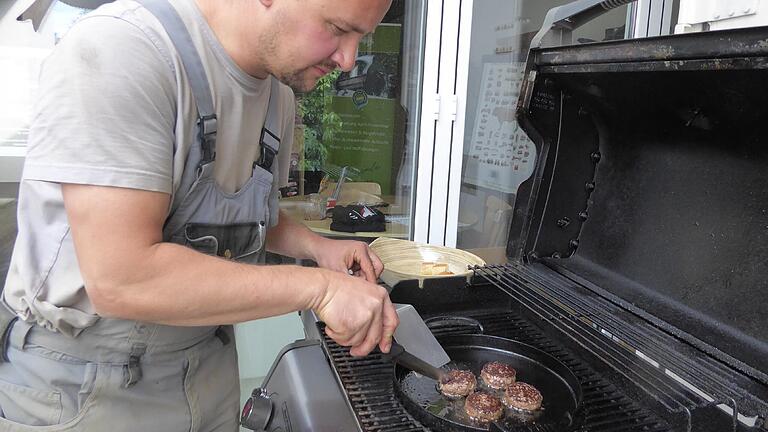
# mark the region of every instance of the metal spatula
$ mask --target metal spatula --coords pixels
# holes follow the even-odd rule
[[[450,362],[450,358],[436,339],[414,307],[408,304],[396,304],[394,305],[400,319],[400,323],[394,334],[394,340],[403,347],[405,351],[414,357],[423,361],[435,368],[439,368]]]

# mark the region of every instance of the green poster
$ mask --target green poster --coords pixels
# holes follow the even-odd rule
[[[326,109],[339,114],[343,124],[341,129],[328,144],[328,162],[337,166],[349,166],[359,173],[353,180],[380,183],[384,195],[392,193],[392,177],[393,151],[397,97],[396,92],[399,88],[399,73],[401,24],[381,24],[376,30],[361,41],[355,66],[351,71],[340,74],[334,85],[330,105]]]

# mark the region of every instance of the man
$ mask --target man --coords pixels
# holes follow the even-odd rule
[[[72,28],[43,66],[19,202],[19,232],[2,300],[18,319],[6,327],[0,377],[0,430],[27,431],[29,426],[56,425],[46,430],[236,431],[238,394],[237,363],[230,324],[310,308],[326,323],[327,334],[359,357],[377,347],[387,352],[398,319],[385,290],[374,283],[383,265],[364,243],[326,240],[278,213],[276,190],[285,181],[294,114],[292,91],[309,91],[321,76],[336,68],[352,69],[360,37],[376,28],[389,6],[389,0],[119,0],[87,16]],[[264,250],[318,262],[320,268],[254,265],[263,261]]]

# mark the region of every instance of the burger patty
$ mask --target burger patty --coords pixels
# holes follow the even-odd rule
[[[466,396],[475,390],[477,383],[476,378],[472,372],[467,370],[456,370],[455,369],[447,372],[441,379],[439,383],[439,389],[442,394],[449,397],[461,397]]]
[[[484,365],[481,372],[481,377],[488,386],[495,389],[502,389],[514,383],[516,378],[516,370],[508,364],[500,362],[494,361],[493,362],[489,362]]]
[[[529,384],[522,382],[517,382],[506,388],[502,400],[504,404],[512,408],[534,411],[540,408],[543,398],[541,394],[536,388]]]
[[[502,417],[504,410],[504,408],[500,400],[496,397],[490,394],[483,392],[476,392],[471,394],[466,398],[465,405],[465,411],[472,419],[485,422],[496,420]]]

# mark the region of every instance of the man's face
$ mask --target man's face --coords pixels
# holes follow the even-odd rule
[[[263,32],[259,42],[260,55],[269,72],[281,81],[300,93],[312,90],[320,78],[337,68],[347,71],[352,69],[355,63],[358,44],[364,35],[373,31],[388,10],[391,0],[275,0],[271,7],[274,8],[268,31]]]

